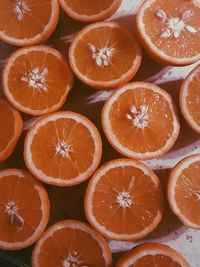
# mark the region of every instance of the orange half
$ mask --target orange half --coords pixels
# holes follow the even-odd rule
[[[18,250],[32,245],[41,235],[45,229],[49,219],[50,207],[49,199],[46,191],[40,182],[33,178],[31,174],[24,170],[16,169],[8,169],[0,171],[0,248],[7,250]]]
[[[191,228],[198,229],[200,230],[200,219],[199,215],[200,211],[200,171],[199,173],[200,165],[200,154],[192,155],[184,159],[177,164],[172,171],[169,178],[168,185],[168,197],[169,203],[173,211],[182,222],[187,226]]]
[[[131,250],[131,251],[127,253],[120,259],[116,265],[116,267],[165,267],[169,266],[170,267],[190,267],[187,261],[186,260],[180,253],[168,246],[163,244],[152,243],[148,243],[136,247]]]
[[[130,32],[121,24],[117,22],[110,22],[105,22],[95,23],[85,27],[77,34],[72,43],[69,50],[69,59],[71,67],[78,78],[83,82],[96,89],[112,89],[124,84],[132,79],[140,67],[142,56],[141,48],[131,32]]]
[[[107,19],[108,18],[114,14],[114,13],[119,7],[121,3],[121,0],[104,0],[98,1],[100,0],[93,0],[91,3],[91,0],[59,0],[60,4],[66,13],[71,17],[76,20],[84,22],[95,22]]]
[[[0,39],[12,45],[20,46],[24,46],[42,43],[44,41],[49,38],[55,29],[58,21],[59,13],[59,5],[57,0],[14,0],[0,0]]]
[[[162,201],[162,191],[160,181],[156,175],[145,165],[141,162],[129,159],[117,159],[109,162],[100,167],[91,179],[88,186],[85,197],[85,212],[88,220],[94,228],[107,238],[117,240],[135,240],[140,239],[146,236],[156,228],[160,222],[162,217],[163,202]]]
[[[174,106],[172,97],[164,90],[154,84],[143,82],[134,82],[126,85],[116,90],[106,102],[102,112],[102,123],[104,131],[110,143],[117,151],[126,156],[129,157],[143,160],[155,158],[159,157],[168,152],[173,146],[178,138],[180,127]]]
[[[41,238],[37,243],[34,249],[32,256],[32,267],[50,267],[61,266],[68,267],[79,266],[83,266],[107,267],[111,267],[112,259],[112,255],[107,243],[102,237],[86,224],[78,221],[68,220],[57,223],[52,226],[43,234]]]
[[[22,132],[23,128],[23,122],[20,113],[15,109],[6,101],[2,99],[0,99],[0,122],[1,120],[0,127],[0,162],[1,162],[7,159],[12,153],[15,148],[15,147]]]
[[[98,166],[100,162],[102,153],[102,144],[100,135],[94,124],[87,118],[79,114],[71,112],[59,112],[44,116],[35,123],[29,131],[25,140],[24,153],[24,158],[27,166],[34,176],[47,183],[59,186],[71,186],[83,182],[91,176]]]
[[[182,113],[189,126],[198,133],[200,134],[200,111],[199,107],[200,101],[200,65],[198,65],[186,78],[183,83],[180,92],[180,105]]]
[[[2,79],[4,93],[8,99],[16,108],[25,113],[36,116],[59,110],[65,102],[70,91],[73,85],[73,74],[63,55],[55,49],[44,46],[33,46],[26,48],[22,48],[13,53],[8,59],[4,68]]]
[[[137,34],[139,39],[148,53],[156,60],[164,64],[171,65],[186,65],[198,61],[200,58],[200,45],[199,47],[200,39],[200,7],[199,0],[176,0],[172,1],[162,0],[148,0],[144,1],[137,14]]]

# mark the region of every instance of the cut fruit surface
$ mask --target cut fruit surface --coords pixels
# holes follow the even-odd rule
[[[200,171],[199,173],[200,167],[200,154],[192,155],[184,159],[177,164],[172,171],[169,178],[168,185],[168,197],[169,203],[173,211],[182,222],[187,226],[196,229],[200,229],[200,219],[199,215],[200,209]]]
[[[179,134],[180,127],[178,119],[176,115],[172,98],[166,91],[151,83],[139,82],[135,82],[126,85],[115,91],[105,103],[102,113],[102,123],[104,131],[111,145],[120,153],[128,157],[145,160],[158,157],[164,154],[170,150],[176,141]]]
[[[66,13],[71,17],[76,20],[84,22],[95,22],[107,19],[108,18],[113,15],[115,11],[119,8],[120,5],[122,0],[104,0],[98,1],[100,0],[93,0],[91,3],[91,0],[59,0],[60,4]]]
[[[89,25],[81,30],[74,39],[70,47],[69,54],[69,58],[70,64],[74,72],[81,81],[94,88],[99,89],[112,89],[124,84],[130,80],[131,80],[138,70],[141,62],[142,54],[141,48],[133,36],[131,32],[127,31],[127,29],[119,23],[115,22],[100,22]]]
[[[179,65],[186,65],[198,61],[200,58],[200,48],[199,44],[200,40],[200,5],[198,0],[176,0],[172,1],[164,0],[146,0],[141,6],[137,14],[137,34],[139,39],[148,53],[156,60],[164,64]]]
[[[71,112],[59,112],[44,116],[34,124],[34,125],[29,131],[25,140],[24,155],[25,161],[27,166],[34,176],[46,183],[53,184],[59,186],[69,186],[83,182],[91,176],[98,166],[101,159],[102,151],[102,144],[100,135],[97,129],[93,123],[85,117],[79,114]]]
[[[145,165],[141,162],[129,159],[119,159],[108,162],[99,169],[97,171],[91,179],[86,192],[85,201],[85,210],[87,218],[94,228],[107,238],[117,240],[135,240],[140,239],[146,236],[156,228],[161,221],[163,205],[162,192],[160,181],[156,175]]]
[[[84,223],[77,221],[67,220],[56,223],[52,226],[43,234],[41,238],[37,243],[34,249],[32,257],[32,267],[53,267],[57,266],[70,267],[76,266],[85,267],[93,266],[98,267],[110,267],[112,262],[112,255],[108,246],[106,242],[103,237],[94,231],[94,230]]]
[[[183,83],[180,92],[180,105],[182,113],[185,119],[191,128],[200,134],[200,111],[199,107],[200,101],[200,65],[198,65],[186,78]]]
[[[0,39],[10,44],[18,46],[23,46],[37,44],[41,43],[47,39],[48,39],[55,29],[58,21],[59,13],[59,7],[58,0],[44,0],[46,1],[36,0],[0,0],[0,8],[1,12],[0,21]]]
[[[166,266],[175,267],[190,267],[190,266],[182,255],[175,250],[170,247],[166,245],[154,243],[147,243],[134,248],[123,256],[116,265],[116,267],[168,267]]]
[[[33,46],[26,48],[22,48],[13,53],[9,58],[4,69],[2,79],[4,93],[8,99],[16,108],[25,113],[36,116],[59,110],[65,102],[70,91],[73,85],[73,74],[63,55],[55,49],[44,46]]]
[[[7,250],[15,250],[27,247],[33,244],[41,235],[45,229],[49,219],[50,207],[49,199],[46,191],[40,182],[33,178],[31,174],[27,171],[19,169],[8,169],[0,171],[0,186],[1,190],[0,199],[0,248]]]
[[[12,153],[23,130],[23,122],[19,112],[15,109],[6,101],[0,98],[0,122],[1,120],[0,127],[0,162],[1,162],[7,159]]]

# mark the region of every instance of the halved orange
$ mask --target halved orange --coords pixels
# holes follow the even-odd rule
[[[60,109],[66,100],[69,92],[73,85],[73,74],[63,55],[55,49],[44,46],[34,46],[26,48],[22,48],[13,53],[8,59],[3,72],[2,80],[4,93],[8,99],[16,108],[25,113],[36,116],[49,113]]]
[[[200,111],[199,107],[200,101],[200,65],[198,65],[186,78],[183,83],[180,92],[180,105],[182,113],[189,126],[198,133],[200,134]]]
[[[25,140],[24,155],[25,162],[28,168],[34,176],[46,183],[47,183],[59,186],[69,186],[83,182],[91,176],[98,166],[100,162],[102,153],[102,144],[100,135],[94,124],[87,118],[79,114],[71,112],[58,112],[44,116],[35,123],[29,131]]]
[[[55,29],[58,21],[59,13],[59,7],[58,0],[44,0],[46,1],[36,0],[0,0],[0,39],[12,45],[23,46],[37,44],[41,43],[47,39],[48,39]]]
[[[163,244],[153,243],[148,243],[141,245],[134,248],[120,259],[116,265],[116,267],[169,267],[190,267],[190,266],[186,260],[180,253],[168,246]]]
[[[112,89],[124,84],[132,79],[140,67],[142,55],[141,48],[131,32],[130,32],[121,24],[117,22],[98,22],[85,27],[77,34],[72,43],[69,50],[69,58],[70,64],[76,76],[82,81],[88,85],[96,89]]]
[[[74,267],[78,266],[85,267],[110,267],[112,262],[112,255],[108,246],[106,242],[103,237],[102,237],[86,224],[78,221],[70,220],[62,221],[57,223],[52,226],[42,235],[41,239],[37,242],[33,252],[32,259],[32,267],[53,267],[57,266],[70,267]]]
[[[100,0],[93,0],[91,3],[91,0],[59,0],[60,4],[64,10],[69,16],[78,21],[87,22],[95,22],[104,20],[112,16],[119,7],[121,3],[122,0],[104,0],[98,1]]]
[[[15,148],[15,147],[22,132],[23,128],[23,122],[20,113],[15,109],[6,101],[0,98],[0,150],[0,162],[1,162],[7,159],[12,153]]]
[[[199,22],[200,14],[200,7],[199,0],[176,0],[172,1],[162,0],[145,0],[137,13],[137,34],[139,39],[149,55],[161,63],[169,65],[186,65],[198,61],[200,58],[200,48],[199,44],[200,40],[200,26]]]
[[[7,250],[18,250],[32,245],[41,235],[45,229],[49,219],[50,207],[49,199],[46,191],[41,183],[34,178],[32,176],[29,172],[19,169],[7,169],[0,171],[0,241],[0,248]]]
[[[187,226],[191,228],[198,229],[200,230],[200,218],[199,214],[200,210],[200,171],[199,173],[200,165],[200,154],[195,154],[197,155],[192,155],[187,157],[181,161],[175,166],[170,175],[168,183],[168,197],[169,203],[173,211],[178,218]]]
[[[154,84],[143,82],[134,82],[126,85],[115,91],[105,103],[102,113],[102,123],[104,131],[111,145],[120,153],[128,157],[144,160],[160,157],[171,149],[178,137],[180,128],[179,122],[176,113],[172,97],[164,90]]]
[[[157,227],[161,220],[163,211],[163,204],[161,184],[159,178],[144,164],[138,161],[130,159],[117,159],[106,163],[100,168],[97,171],[91,179],[88,186],[85,197],[85,210],[86,216],[91,225],[104,236],[110,239],[119,240],[135,240],[140,239],[146,236],[150,233]]]

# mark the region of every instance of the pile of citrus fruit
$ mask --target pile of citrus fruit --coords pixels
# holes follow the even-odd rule
[[[0,163],[4,162],[13,154],[23,130],[23,113],[32,116],[39,116],[28,131],[23,144],[23,159],[27,170],[1,167],[0,176],[0,248],[4,250],[18,250],[35,244],[32,255],[32,267],[109,267],[113,265],[112,254],[106,240],[139,240],[150,234],[160,223],[164,213],[163,194],[160,179],[143,161],[158,158],[167,153],[174,145],[180,133],[180,124],[174,100],[166,91],[153,83],[132,81],[141,65],[143,54],[142,48],[156,61],[164,65],[183,66],[200,61],[200,0],[144,0],[137,13],[135,35],[119,22],[107,20],[120,6],[122,0],[14,0],[0,0],[0,38],[3,42],[20,47],[7,58],[2,73],[2,85],[3,95],[0,101]],[[169,204],[174,213],[186,226],[200,230],[200,153],[183,158],[173,169],[169,177],[166,191]],[[61,110],[74,86],[74,76],[89,87],[100,90],[114,89],[104,105],[101,115],[101,122],[104,133],[111,146],[123,156],[101,164],[104,148],[99,130],[86,116],[70,111]],[[84,200],[84,206],[87,223],[71,219],[57,222],[46,229],[49,222],[51,203],[45,185],[68,187],[82,183],[88,179]],[[153,243],[146,243],[131,250],[116,263],[116,267],[164,267],[168,266],[181,267],[189,267],[187,260],[179,253],[166,245]],[[186,121],[193,130],[200,134],[200,64],[183,81],[180,91],[180,108]],[[53,48],[43,44],[53,33],[57,25],[61,8],[70,17],[85,24],[72,41],[69,50],[64,54]],[[79,99],[79,105],[83,104],[83,99]]]

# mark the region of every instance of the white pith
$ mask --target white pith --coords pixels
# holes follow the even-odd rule
[[[67,186],[71,184],[78,183],[86,179],[95,170],[99,163],[101,155],[101,140],[100,136],[95,127],[95,126],[84,117],[78,114],[70,112],[63,112],[59,113],[55,113],[55,114],[42,119],[35,124],[30,131],[27,140],[24,150],[27,160],[27,165],[30,170],[40,179],[46,182],[59,185]],[[71,119],[75,121],[77,123],[79,123],[85,126],[89,131],[93,140],[95,149],[93,157],[93,161],[86,171],[84,173],[80,173],[79,176],[76,177],[70,180],[66,180],[62,179],[59,177],[54,177],[46,175],[44,172],[37,168],[32,160],[32,156],[31,145],[33,141],[34,136],[36,135],[39,129],[47,123],[51,121],[55,121],[58,119]]]
[[[55,19],[57,18],[57,13],[56,15],[55,9],[57,9],[58,4],[57,0],[50,0],[52,9],[51,11],[51,15],[49,19],[48,23],[44,28],[42,32],[38,34],[31,38],[28,38],[20,39],[9,36],[2,31],[0,31],[0,39],[1,37],[4,41],[5,40],[10,43],[14,43],[21,46],[25,44],[23,43],[31,44],[40,42],[41,38],[47,33],[48,33],[54,24]],[[24,18],[20,15],[19,16],[20,19],[19,22]],[[13,11],[16,15],[16,10],[14,7]],[[31,9],[31,5],[30,4],[29,9]],[[17,0],[20,2],[23,0]],[[16,5],[17,7],[17,3],[16,1]],[[24,17],[24,12],[23,15]],[[29,11],[30,13],[30,10]]]
[[[30,11],[30,10],[26,4],[24,0],[16,0],[16,5],[14,9],[14,11],[16,15],[17,20],[19,21],[23,20],[24,15]]]
[[[188,93],[188,89],[193,79],[196,75],[197,72],[200,72],[200,65],[198,65],[189,75],[189,76],[185,79],[180,92],[180,98],[181,110],[184,116],[188,123],[196,132],[200,133],[200,125],[197,124],[194,119],[191,115],[188,109],[187,100]]]
[[[173,104],[171,98],[168,94],[168,93],[161,89],[155,85],[154,84],[146,83],[134,82],[136,83],[131,83],[126,85],[122,87],[116,91],[114,93],[107,101],[104,109],[102,115],[102,121],[104,130],[107,137],[110,141],[112,145],[113,143],[117,149],[123,154],[131,158],[146,159],[157,157],[163,154],[167,151],[172,147],[179,133],[180,129],[180,127],[176,114],[175,115]],[[163,147],[156,151],[142,153],[136,152],[125,147],[119,142],[116,136],[113,132],[111,125],[109,116],[110,112],[111,109],[114,102],[117,101],[118,97],[129,89],[133,90],[139,88],[145,88],[150,89],[154,92],[159,94],[159,95],[163,96],[168,103],[172,113],[174,119],[173,122],[173,131],[171,136]]]
[[[6,203],[5,204],[5,208],[4,212],[7,213],[8,218],[9,222],[11,225],[15,225],[17,230],[17,231],[21,231],[23,227],[24,223],[24,221],[23,217],[20,216],[18,212],[18,207],[15,202],[11,200]]]
[[[41,92],[47,92],[48,90],[46,83],[46,76],[48,73],[48,69],[46,68],[38,69],[40,68],[34,68],[34,69],[29,71],[29,72],[24,74],[21,78],[22,81],[28,84],[31,88],[36,89]]]
[[[112,57],[112,55],[115,51],[115,49],[111,47],[103,47],[99,49],[94,46],[93,44],[89,43],[88,45],[88,49],[90,50],[92,57],[95,61],[96,65],[100,67],[105,67],[109,65]]]
[[[75,73],[81,80],[95,87],[109,87],[118,86],[122,79],[125,79],[133,73],[134,69],[136,73],[138,69],[135,70],[136,66],[140,67],[139,66],[141,62],[141,54],[142,54],[140,46],[138,45],[133,36],[132,37],[135,44],[135,56],[133,59],[133,63],[131,67],[127,73],[122,74],[119,78],[109,81],[96,81],[89,78],[85,75],[81,73],[77,67],[74,55],[77,43],[79,43],[85,34],[96,28],[105,27],[115,28],[119,28],[120,27],[119,23],[115,22],[111,22],[107,21],[108,22],[101,22],[89,25],[84,30],[84,34],[83,31],[77,35],[71,45],[69,52],[71,66],[72,66]],[[130,37],[129,32],[128,31],[126,35]]]
[[[38,186],[35,182],[34,186],[34,190],[37,190],[41,203],[41,207],[40,208],[42,212],[41,213],[41,219],[39,224],[38,227],[36,227],[34,232],[33,235],[26,239],[26,240],[18,242],[8,242],[0,240],[0,247],[6,249],[17,249],[23,248],[29,246],[35,242],[42,232],[46,226],[48,221],[49,211],[47,208],[46,197],[47,195],[45,194],[44,196],[44,191],[41,192],[41,187],[38,183]],[[7,176],[18,176],[23,179],[27,179],[26,175],[23,173],[27,171],[25,171],[18,169],[7,169],[0,172],[0,179]],[[24,224],[26,224],[26,220],[24,220]]]
[[[137,22],[140,28],[140,32],[142,36],[143,39],[148,46],[149,47],[151,47],[151,49],[156,56],[163,59],[168,62],[172,62],[175,64],[190,64],[200,59],[200,54],[195,55],[197,56],[191,57],[185,57],[179,58],[167,55],[163,51],[158,49],[151,40],[149,36],[147,35],[145,30],[145,26],[143,22],[143,17],[146,10],[148,8],[155,2],[158,0],[148,0],[144,2],[137,15]]]
[[[162,9],[157,9],[156,11],[156,15],[162,22],[166,24],[166,28],[164,30],[161,35],[162,38],[168,38],[174,36],[172,37],[179,38],[181,35],[182,31],[184,31],[184,30],[189,32],[195,34],[199,31],[198,30],[192,26],[188,24],[188,20],[192,17],[192,13],[191,10],[188,10],[184,11],[180,17],[167,17],[167,16],[166,12]]]
[[[144,129],[148,124],[148,118],[149,120],[148,111],[148,106],[146,105],[142,105],[138,108],[134,105],[133,105],[130,110],[130,112],[126,114],[126,118],[131,121],[134,126],[140,129]]]
[[[128,208],[132,205],[133,201],[131,196],[128,192],[124,191],[122,192],[121,192],[117,195],[117,199],[116,201],[120,206],[124,208]]]
[[[58,154],[62,156],[63,158],[68,157],[69,157],[69,152],[71,152],[70,146],[64,141],[59,141],[56,146],[55,148],[56,154]]]
[[[65,267],[88,267],[90,266],[86,265],[79,260],[78,257],[79,259],[79,253],[75,250],[71,250],[73,251],[70,251],[68,255],[63,262],[62,266]]]
[[[143,164],[138,161],[127,159],[121,159],[117,160],[114,160],[98,169],[98,170],[94,175],[91,180],[89,185],[89,189],[87,191],[87,197],[85,200],[85,208],[87,212],[86,213],[91,224],[103,234],[111,239],[118,240],[136,240],[136,239],[144,237],[153,230],[160,221],[162,217],[160,210],[158,210],[157,214],[154,219],[154,221],[143,230],[138,233],[130,234],[120,234],[112,232],[111,231],[106,229],[105,225],[100,224],[96,219],[93,212],[93,197],[96,187],[97,184],[101,178],[103,176],[111,169],[119,167],[123,167],[130,166],[140,169],[144,174],[144,175],[149,176],[155,185],[156,188],[158,188],[160,184],[159,180],[156,175]],[[122,207],[125,208],[130,208],[130,206],[128,207]],[[131,205],[135,203],[133,202],[132,201]]]
[[[15,61],[18,57],[26,55],[31,52],[40,52],[53,54],[58,60],[59,61],[63,61],[63,57],[61,53],[58,51],[52,48],[40,45],[41,46],[37,46],[25,47],[15,51],[9,59],[7,64],[5,65],[4,72],[4,77],[2,82],[3,84],[3,89],[10,102],[19,110],[26,113],[36,115],[41,115],[55,111],[60,107],[61,103],[65,103],[64,102],[68,94],[72,87],[73,82],[71,70],[69,69],[69,65],[67,65],[67,69],[68,68],[70,72],[68,74],[69,78],[69,82],[66,86],[65,94],[64,92],[60,99],[60,100],[52,106],[48,108],[40,109],[34,109],[34,110],[17,102],[9,89],[8,80],[9,82],[9,75],[11,68],[14,64]],[[46,92],[46,86],[45,88],[43,83],[41,89],[38,87],[32,89],[40,90],[41,94]],[[29,77],[27,77],[21,78],[25,81],[23,82],[29,83],[29,79],[26,79]],[[46,77],[46,69],[44,73]],[[42,82],[46,82],[43,79]],[[39,68],[36,68],[36,72],[37,70]],[[23,74],[22,77],[24,76]]]
[[[171,174],[171,177],[173,177],[170,181],[170,187],[168,191],[168,195],[171,206],[172,207],[174,212],[184,223],[192,228],[196,228],[199,229],[200,227],[200,225],[193,223],[187,218],[184,215],[179,208],[175,199],[176,186],[179,175],[180,176],[184,169],[187,169],[189,166],[197,161],[200,161],[200,155],[194,155],[192,156],[187,158],[180,162],[177,167],[175,167]],[[198,198],[197,199],[198,201]]]
[[[105,261],[105,266],[110,266],[112,259],[107,254],[108,246],[105,240],[95,232],[95,231],[85,224],[81,222],[75,221],[63,221],[58,223],[57,223],[52,226],[45,232],[37,243],[34,249],[33,254],[33,260],[35,264],[35,266],[39,266],[39,258],[42,246],[45,241],[49,238],[53,237],[56,232],[63,229],[68,228],[76,230],[82,230],[82,231],[87,233],[87,234],[91,235],[91,238],[97,241],[102,250],[102,255]],[[75,250],[73,249],[76,249],[72,247],[71,249]]]

